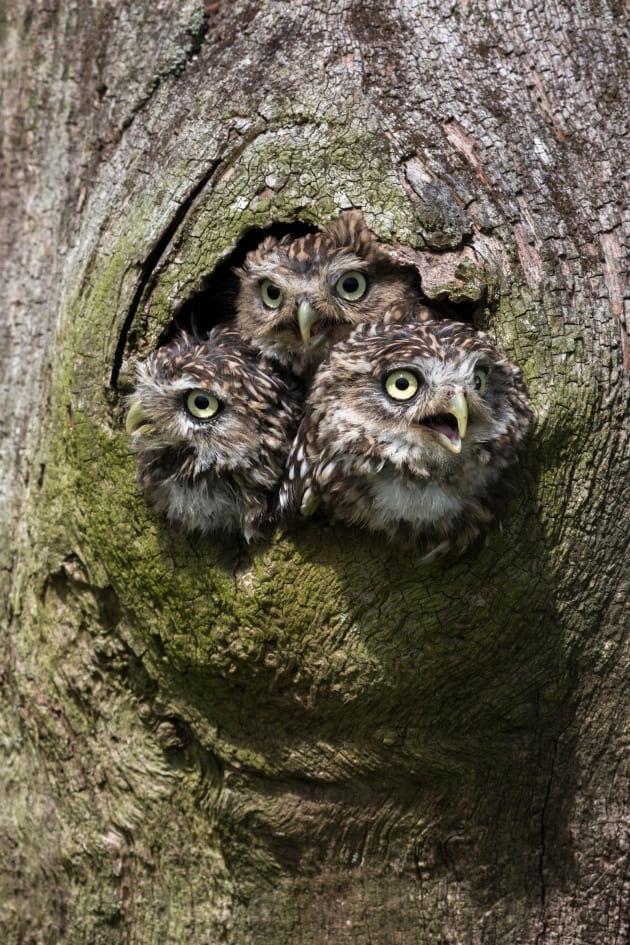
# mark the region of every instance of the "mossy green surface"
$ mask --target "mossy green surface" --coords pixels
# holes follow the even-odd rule
[[[10,626],[2,668],[2,851],[0,924],[7,943],[298,945],[597,940],[622,928],[623,830],[623,598],[619,579],[627,528],[621,481],[627,406],[620,393],[620,327],[613,304],[622,258],[617,210],[623,158],[614,90],[626,38],[614,15],[597,31],[580,5],[494,11],[477,4],[382,5],[277,3],[83,4],[8,4],[6,54],[8,206],[8,304],[16,303],[17,374],[45,340],[54,383],[42,392],[45,408],[15,428],[23,459],[16,488],[17,532],[9,535]],[[298,220],[321,225],[349,206],[361,207],[368,225],[384,239],[421,251],[427,295],[457,304],[522,366],[538,418],[513,477],[514,492],[500,524],[462,558],[421,568],[413,552],[315,518],[254,546],[181,537],[146,508],[122,426],[135,363],[153,349],[178,310],[251,228]],[[27,386],[9,392],[29,406],[48,369],[34,359]],[[580,40],[558,58],[558,36]]]
[[[111,893],[110,854],[133,835],[145,894],[151,862],[168,877],[170,893],[178,896],[188,881],[198,896],[206,876],[220,902],[228,902],[234,876],[242,901],[276,885],[278,875],[298,857],[302,875],[312,874],[328,856],[350,864],[375,851],[390,820],[391,839],[405,862],[417,842],[430,847],[446,823],[452,831],[481,802],[480,822],[492,823],[508,783],[524,781],[539,762],[541,732],[565,713],[570,665],[547,542],[557,522],[539,507],[540,495],[558,497],[566,487],[566,472],[553,463],[554,437],[572,435],[580,423],[559,424],[557,414],[573,397],[576,349],[568,333],[554,333],[554,350],[539,343],[539,300],[505,294],[501,275],[467,262],[454,273],[464,300],[477,300],[477,317],[523,368],[541,422],[527,445],[503,523],[462,558],[422,567],[415,551],[316,517],[250,546],[231,540],[186,538],[150,511],[136,485],[134,463],[124,432],[125,393],[133,382],[133,365],[153,348],[177,311],[250,229],[299,220],[320,226],[345,207],[358,206],[381,238],[422,245],[412,205],[398,183],[397,156],[364,114],[346,122],[341,109],[328,121],[307,115],[287,131],[259,122],[215,169],[180,220],[174,207],[190,186],[186,161],[164,168],[150,190],[128,197],[124,219],[111,218],[100,236],[94,230],[66,300],[47,427],[41,446],[44,479],[28,513],[39,520],[32,558],[29,619],[42,635],[42,648],[22,656],[36,679],[52,675],[59,692],[77,690],[66,722],[86,743],[84,764],[96,763],[105,740],[112,772],[102,771],[102,795],[111,797],[83,842],[103,863],[99,875]],[[181,862],[169,861],[179,823],[191,850]],[[546,379],[558,356],[566,359],[567,381],[550,388]],[[124,922],[124,905],[113,893],[105,922]],[[326,839],[318,824],[347,820],[355,824]],[[294,891],[281,883],[276,895],[289,915]],[[69,862],[81,864],[81,849],[70,839],[63,845]],[[46,717],[41,731],[59,744],[59,724]],[[167,830],[157,828],[171,804],[180,811]],[[78,784],[86,772],[71,764],[67,783]],[[59,796],[75,818],[81,802]],[[240,916],[239,942],[248,940],[247,922]],[[134,742],[130,748],[115,743],[121,730]],[[561,320],[551,309],[544,317],[553,325]],[[439,877],[426,893],[438,895]],[[74,627],[66,640],[58,628]]]
[[[70,394],[72,423],[60,408],[57,422],[65,427],[56,469],[64,471],[61,482],[51,470],[49,486],[58,496],[58,510],[71,510],[75,549],[99,583],[111,585],[133,634],[129,642],[153,655],[150,661],[161,683],[192,716],[203,716],[223,731],[211,748],[264,769],[291,770],[294,738],[300,742],[315,731],[329,743],[355,741],[356,766],[372,768],[378,756],[399,742],[401,766],[421,767],[423,757],[449,766],[443,744],[449,733],[458,740],[469,701],[476,706],[478,734],[496,729],[497,716],[523,722],[535,693],[514,702],[513,682],[488,699],[484,694],[501,674],[500,653],[511,663],[515,646],[528,668],[520,686],[527,692],[535,664],[546,665],[550,653],[532,640],[520,640],[520,625],[544,620],[549,604],[538,537],[528,521],[533,510],[532,481],[520,481],[529,494],[512,506],[508,533],[496,533],[467,560],[421,567],[416,554],[356,530],[314,521],[249,548],[227,540],[195,541],[175,534],[149,510],[135,485],[133,463],[116,413],[101,399]],[[527,565],[512,575],[509,589],[479,591],[500,570],[509,571],[526,549]],[[297,768],[314,769],[321,763],[316,748],[311,759],[301,758]],[[431,745],[430,731],[439,728],[441,745]],[[549,644],[559,658],[553,630]],[[458,712],[448,695],[457,693]]]
[[[390,154],[367,124],[349,149],[339,121],[329,126],[304,123],[287,132],[256,133],[213,178],[176,229],[155,267],[148,272],[147,219],[158,212],[153,192],[107,234],[107,252],[91,251],[89,280],[79,275],[64,318],[66,359],[57,362],[47,438],[42,448],[46,470],[38,540],[47,546],[51,574],[75,555],[126,653],[143,667],[143,688],[190,728],[198,749],[233,771],[230,799],[220,830],[239,830],[251,815],[274,853],[277,835],[296,836],[310,829],[297,808],[289,826],[284,801],[300,782],[379,789],[384,769],[403,797],[414,796],[419,784],[437,797],[452,797],[451,817],[472,801],[481,757],[497,779],[524,777],[534,725],[557,710],[567,684],[567,660],[538,503],[539,490],[565,488],[562,470],[545,467],[536,432],[514,477],[514,495],[502,523],[463,558],[422,566],[416,553],[364,532],[314,518],[251,546],[221,538],[200,541],[177,534],[149,510],[135,483],[134,464],[124,432],[124,390],[133,379],[133,357],[144,357],[167,327],[175,310],[250,229],[281,221],[327,222],[343,206],[361,205],[368,223],[386,240],[394,236],[415,244],[413,208],[397,184]],[[502,297],[498,305],[481,313],[491,332],[522,365],[540,410],[555,430],[554,411],[565,393],[541,386],[552,353],[540,349],[534,328]],[[108,383],[122,332],[128,343],[117,392]],[[457,276],[474,287],[499,278],[469,265]],[[197,776],[195,765],[177,784],[184,795]],[[506,756],[523,758],[523,768],[506,770]],[[525,314],[534,301],[514,300]],[[402,833],[410,826],[401,813],[397,829]],[[365,182],[366,154],[370,157],[371,177]]]

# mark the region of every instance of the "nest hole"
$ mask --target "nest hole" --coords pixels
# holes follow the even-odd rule
[[[182,304],[171,323],[158,341],[158,346],[168,343],[181,331],[185,331],[199,338],[204,338],[212,328],[219,324],[232,320],[235,316],[239,282],[235,272],[243,263],[248,253],[255,249],[268,235],[279,239],[288,235],[298,238],[318,230],[316,226],[298,222],[290,224],[276,223],[267,228],[252,228],[242,237],[233,251],[217,265],[213,272],[203,278],[200,290]]]
[[[217,265],[215,269],[204,278],[198,291],[182,304],[168,327],[159,338],[158,346],[168,343],[181,331],[185,331],[203,339],[215,325],[233,320],[236,312],[236,303],[239,285],[236,271],[243,263],[248,253],[255,249],[268,235],[279,239],[288,235],[296,238],[319,231],[315,225],[299,222],[289,223],[276,223],[266,228],[254,228],[246,232],[231,253]],[[437,300],[425,298],[424,302],[439,318],[449,318],[481,327],[480,305],[462,301],[456,303],[446,299]],[[419,274],[417,274],[419,291],[423,294]],[[401,268],[414,268],[400,263]]]
[[[214,269],[202,279],[199,289],[179,306],[172,320],[159,337],[156,347],[160,347],[172,341],[178,333],[184,331],[200,339],[205,338],[214,326],[230,321],[235,317],[239,283],[236,271],[243,263],[248,253],[255,249],[268,235],[280,239],[286,236],[297,238],[317,232],[319,228],[312,224],[296,221],[291,223],[275,223],[265,228],[252,228],[245,233],[232,251]],[[478,329],[487,328],[487,298],[475,303],[464,300],[454,301],[448,298],[434,299],[428,298],[422,290],[421,278],[417,268],[412,264],[392,260],[391,265],[414,273],[421,302],[438,318],[447,318],[467,323]],[[109,383],[114,389],[118,387],[118,377],[125,350],[132,351],[137,347],[136,331],[132,328],[122,332]],[[128,322],[132,321],[133,306]]]

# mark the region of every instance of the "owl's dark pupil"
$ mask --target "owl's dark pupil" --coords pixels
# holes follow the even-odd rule
[[[267,286],[266,294],[270,300],[275,301],[280,297],[280,289],[276,286],[271,284]]]
[[[479,390],[481,387],[481,379],[477,374],[474,379],[474,385],[476,390]]]
[[[343,285],[344,290],[349,294],[351,294],[357,291],[359,287],[359,280],[355,277],[349,277],[344,280]]]
[[[204,410],[208,408],[210,403],[209,399],[205,396],[201,395],[197,395],[194,400],[195,407],[199,410]]]
[[[405,391],[409,388],[410,384],[409,380],[403,377],[396,379],[395,383],[395,387],[400,391]]]

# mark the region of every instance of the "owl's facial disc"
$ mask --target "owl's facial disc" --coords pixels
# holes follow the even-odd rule
[[[460,453],[462,448],[462,440],[466,433],[468,422],[468,406],[465,396],[462,392],[458,392],[450,397],[446,405],[446,410],[440,413],[426,417],[417,422],[434,433],[440,443],[449,451],[456,454]]]
[[[438,413],[418,419],[414,423],[431,431],[446,449],[456,454],[461,452],[462,442],[466,432],[468,421],[468,405],[463,391],[451,391],[444,405],[445,409]],[[421,387],[422,379],[415,371],[402,368],[389,372],[383,379],[385,392],[392,401],[401,403],[414,401]]]

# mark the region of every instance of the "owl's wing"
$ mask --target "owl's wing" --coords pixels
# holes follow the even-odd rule
[[[314,513],[320,503],[320,499],[316,492],[313,477],[313,467],[308,457],[308,433],[309,429],[308,418],[304,418],[300,424],[286,462],[285,473],[279,491],[276,504],[276,511],[279,518],[291,518],[299,514],[307,518]]]

